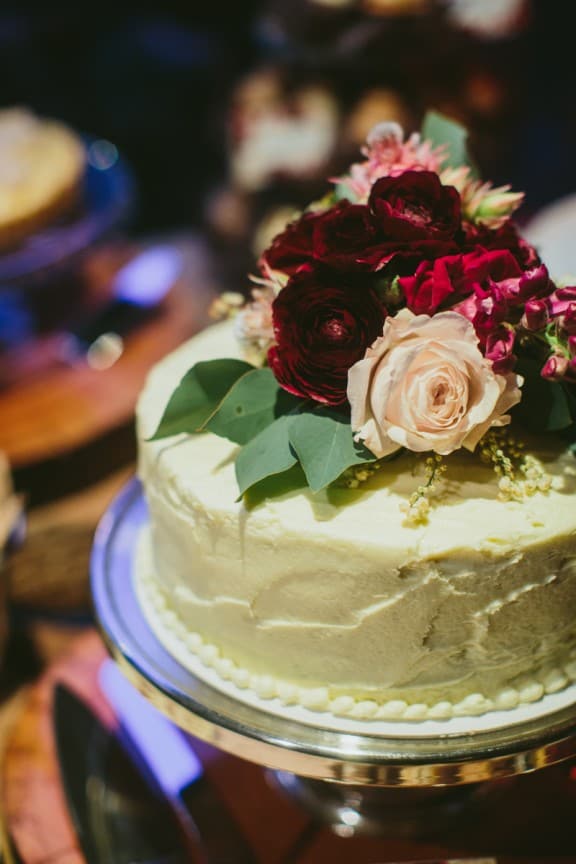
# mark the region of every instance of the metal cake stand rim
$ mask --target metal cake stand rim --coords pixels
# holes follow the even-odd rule
[[[110,655],[140,692],[182,729],[224,751],[272,769],[321,780],[361,786],[410,787],[454,786],[526,773],[576,756],[576,704],[532,720],[472,734],[453,732],[448,722],[445,733],[434,737],[370,734],[369,726],[359,735],[323,727],[320,713],[317,725],[296,722],[235,699],[211,686],[182,666],[163,646],[146,621],[132,578],[132,561],[138,532],[147,519],[145,496],[139,479],[135,476],[124,485],[100,519],[94,537],[90,563],[91,592],[96,622]]]

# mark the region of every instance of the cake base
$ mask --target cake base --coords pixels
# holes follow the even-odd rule
[[[270,701],[217,686],[206,672],[183,663],[178,650],[150,625],[133,573],[138,539],[148,517],[140,483],[130,480],[105,513],[96,532],[91,563],[92,592],[97,620],[112,656],[140,691],[182,728],[222,749],[259,764],[300,775],[356,785],[423,787],[460,785],[528,772],[576,755],[576,688],[571,686],[560,693],[546,695],[541,701],[506,711],[490,712],[480,717],[454,717],[441,721],[426,720],[417,724],[343,718],[292,706],[273,706]]]

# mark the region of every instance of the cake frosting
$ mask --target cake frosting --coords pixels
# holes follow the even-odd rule
[[[209,327],[159,363],[150,374],[137,406],[138,468],[149,510],[137,557],[136,576],[151,603],[146,606],[153,623],[174,632],[217,676],[261,697],[301,704],[312,710],[359,717],[418,720],[509,709],[568,687],[576,678],[576,507],[576,460],[554,435],[528,441],[551,482],[545,490],[518,500],[503,500],[496,473],[464,449],[453,453],[425,522],[406,521],[405,506],[423,470],[423,460],[410,451],[401,453],[355,489],[333,484],[317,493],[298,483],[279,494],[239,495],[233,464],[239,445],[209,432],[151,440],[170,396],[186,371],[198,361],[241,356],[231,321]]]

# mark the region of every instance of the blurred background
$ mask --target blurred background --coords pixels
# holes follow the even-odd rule
[[[139,200],[133,230],[146,231],[205,223],[207,199],[214,188],[234,178],[237,184],[262,192],[266,181],[298,177],[298,164],[291,166],[285,152],[260,167],[259,176],[247,178],[245,136],[257,136],[257,120],[274,113],[278,131],[300,119],[301,143],[291,129],[295,162],[312,161],[312,145],[317,165],[328,150],[334,164],[356,152],[367,124],[384,112],[396,114],[412,129],[428,106],[443,110],[469,123],[483,172],[496,182],[509,181],[525,189],[532,209],[575,189],[576,171],[571,154],[574,129],[570,35],[556,4],[527,0],[250,0],[225,9],[218,3],[93,4],[89,9],[63,12],[38,2],[3,3],[0,13],[0,106],[27,105],[41,114],[62,119],[79,131],[112,140],[131,166],[137,179]],[[301,173],[313,177],[315,167],[301,165]],[[313,124],[324,124],[323,137]]]

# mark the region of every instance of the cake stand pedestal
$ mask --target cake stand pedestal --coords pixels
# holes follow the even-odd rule
[[[102,518],[95,535],[91,561],[91,588],[97,622],[110,654],[137,689],[182,729],[222,750],[265,767],[274,782],[315,817],[346,837],[356,833],[426,833],[429,829],[442,830],[454,819],[495,793],[504,778],[513,778],[576,756],[576,703],[548,712],[501,712],[506,718],[494,724],[445,721],[440,733],[430,734],[427,724],[414,724],[408,733],[396,724],[359,721],[354,728],[318,713],[307,723],[262,707],[215,688],[184,666],[167,650],[149,625],[142,608],[133,576],[133,561],[139,532],[149,518],[140,483],[134,478],[123,487]]]

